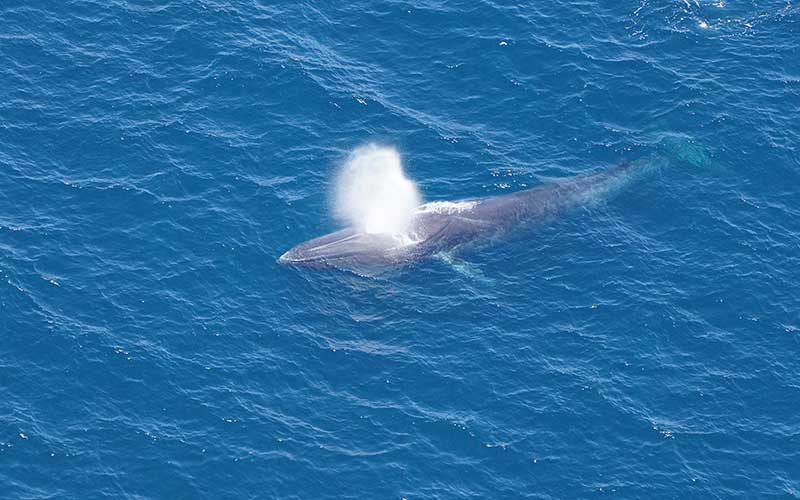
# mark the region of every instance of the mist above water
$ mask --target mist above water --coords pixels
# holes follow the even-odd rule
[[[336,217],[351,226],[362,232],[402,235],[406,233],[416,208],[421,204],[421,198],[414,182],[405,176],[399,153],[393,148],[371,144],[355,149],[351,154],[339,172],[334,188],[333,199],[333,209]]]

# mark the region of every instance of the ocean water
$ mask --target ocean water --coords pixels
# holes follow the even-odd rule
[[[167,498],[394,499],[523,498],[799,498],[800,486],[800,9],[795,1],[676,0],[512,2],[415,0],[324,2],[244,0],[2,1],[0,11],[0,499]],[[381,277],[283,267],[275,261],[288,247],[339,228],[329,202],[335,173],[353,150],[370,142],[394,147],[426,202],[506,193],[656,154],[669,158],[669,167],[616,195],[451,261],[433,258]]]

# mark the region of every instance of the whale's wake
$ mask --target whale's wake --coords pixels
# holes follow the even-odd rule
[[[342,167],[336,180],[333,193],[333,211],[338,219],[362,233],[391,235],[400,239],[406,239],[415,210],[421,205],[421,199],[415,183],[405,176],[399,154],[395,149],[371,144],[354,150]]]

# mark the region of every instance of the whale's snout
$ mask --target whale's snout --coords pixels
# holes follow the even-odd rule
[[[278,259],[278,263],[284,265],[289,265],[295,260],[293,255],[292,250],[290,250],[281,255]]]
[[[292,248],[281,255],[278,259],[278,263],[285,266],[309,266],[313,267],[323,264],[336,256],[329,252],[327,253],[320,251],[316,246],[311,244],[315,241],[313,240]]]
[[[337,267],[341,265],[350,263],[363,264],[380,263],[392,258],[393,253],[397,248],[399,244],[397,239],[391,235],[383,234],[374,234],[358,232],[351,228],[335,232],[303,243],[294,247],[280,256],[277,261],[283,265],[314,267]]]
[[[284,253],[278,258],[278,263],[287,266],[299,266],[297,265],[313,266],[320,263],[324,263],[326,259],[324,255],[317,255],[302,248],[302,245],[298,245]]]
[[[279,257],[278,262],[283,265],[313,267],[327,267],[344,258],[352,256],[363,250],[363,245],[359,245],[360,235],[352,229],[345,229],[304,242],[290,249]]]

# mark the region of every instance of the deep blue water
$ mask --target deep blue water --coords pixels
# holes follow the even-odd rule
[[[2,1],[0,14],[0,498],[267,498],[423,499],[487,498],[799,498],[800,482],[800,9],[793,0],[759,1],[638,0],[621,2],[365,1],[317,3],[246,1]],[[669,168],[608,199],[497,244],[461,255],[470,273],[434,258],[381,278],[282,267],[275,259],[291,246],[337,228],[327,201],[332,176],[351,150],[370,141],[395,146],[426,200],[449,200],[508,192],[655,154],[670,158]]]

